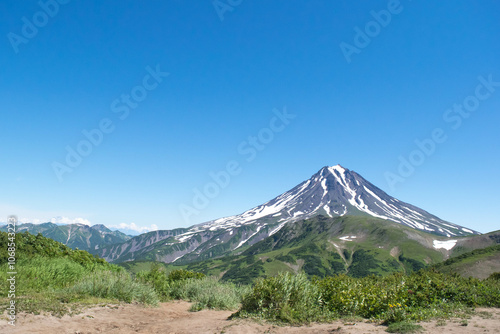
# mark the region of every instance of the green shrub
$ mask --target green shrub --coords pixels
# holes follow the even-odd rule
[[[165,301],[174,298],[178,298],[172,293],[173,289],[180,289],[187,280],[198,280],[204,278],[204,274],[182,269],[171,271],[168,275],[160,264],[154,263],[149,271],[142,271],[137,274],[136,277],[140,282],[151,285],[157,293],[162,301]]]
[[[151,285],[159,296],[162,301],[170,299],[170,285],[168,277],[163,268],[158,264],[154,263],[149,271],[142,271],[137,273],[136,277],[140,282]]]
[[[93,302],[115,300],[127,302],[137,302],[154,305],[158,303],[158,297],[154,289],[150,286],[132,278],[123,268],[111,264],[84,251],[71,249],[67,246],[38,234],[37,236],[27,233],[18,233],[16,237],[16,255],[19,260],[15,265],[16,275],[16,284],[17,310],[36,313],[43,311],[47,311],[57,315],[61,315],[78,309],[80,304],[88,304]],[[1,270],[0,275],[0,297],[6,297],[8,292],[7,270]],[[3,245],[0,249],[0,263],[5,266],[6,256]],[[0,233],[0,246],[9,241],[6,233]]]
[[[183,280],[194,278],[195,279],[200,279],[206,276],[203,273],[195,272],[182,269],[177,269],[179,270],[174,270],[169,273],[167,279],[172,282],[174,281],[178,281]]]
[[[318,287],[306,278],[308,277],[304,273],[295,275],[288,273],[282,273],[277,276],[258,280],[249,294],[244,297],[241,308],[237,315],[243,317],[261,317],[267,319],[287,322],[292,323],[302,323],[319,320],[321,313],[321,307],[323,303]]]
[[[488,278],[490,280],[495,280],[500,281],[500,272],[494,272],[496,273],[492,273]]]
[[[345,275],[340,275],[326,278],[316,282],[323,296],[325,304],[329,311],[338,316],[346,316],[357,315],[366,318],[382,319],[387,323],[398,322],[406,319],[421,320],[427,317],[431,317],[440,312],[452,312],[452,307],[494,306],[500,304],[500,284],[471,278],[465,278],[455,275],[446,275],[430,271],[422,271],[409,275],[398,273],[383,277],[376,277],[352,278]]]
[[[326,308],[331,312],[337,316],[351,316],[358,315],[367,318],[373,317],[380,313],[389,310],[389,297],[395,291],[387,290],[380,278],[371,277],[359,278],[355,278],[342,274],[320,280],[315,282],[323,296]]]

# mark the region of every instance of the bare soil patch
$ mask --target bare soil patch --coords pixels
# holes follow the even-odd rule
[[[314,324],[298,327],[280,326],[248,320],[227,320],[233,312],[229,311],[221,311],[205,310],[198,312],[189,312],[190,303],[182,301],[162,303],[158,308],[145,307],[140,305],[122,305],[90,308],[79,314],[60,318],[48,315],[19,314],[15,328],[9,325],[5,319],[5,313],[0,322],[0,333],[11,334],[31,333],[42,334],[92,334],[96,333],[125,334],[148,333],[148,334],[163,333],[181,334],[188,333],[239,333],[340,333],[385,333],[385,326],[367,322],[353,322],[337,321],[327,324]],[[427,333],[451,333],[455,334],[470,333],[500,333],[500,309],[478,309],[476,315],[466,321],[459,319],[421,323]]]

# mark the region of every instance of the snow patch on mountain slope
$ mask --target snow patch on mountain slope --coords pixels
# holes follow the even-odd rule
[[[328,191],[328,189],[326,185],[327,179],[325,178],[323,178],[322,182],[321,180],[321,185],[324,191],[322,197],[323,198],[327,195]]]
[[[297,211],[293,213],[293,217],[296,217],[304,214],[305,213],[301,211]]]
[[[366,193],[367,192],[373,197],[380,202],[385,205],[388,206],[388,203],[386,202],[373,192],[368,188],[365,186],[362,187],[365,189]]]
[[[333,217],[331,213],[330,207],[328,205],[324,205],[323,207],[326,212],[327,213],[329,217]]]
[[[458,240],[445,240],[447,241],[434,240],[433,243],[433,247],[436,249],[443,249],[450,250],[456,245],[457,241]]]
[[[191,231],[177,236],[176,239],[180,242],[184,242],[188,240],[193,237],[196,232],[197,231]]]
[[[177,257],[171,262],[172,263],[183,257],[185,254],[182,255]]]
[[[283,221],[285,222],[282,222],[279,226],[272,230],[269,234],[269,236],[271,236],[280,230],[287,222],[288,221]]]
[[[234,247],[234,250],[238,249],[240,247],[244,244],[250,239],[258,233],[262,227],[263,226],[258,226],[256,232],[255,232],[248,237],[248,238],[241,241],[235,249]]]
[[[352,240],[357,238],[357,236],[342,236],[344,237],[340,237],[339,239],[345,241],[353,241],[355,240]]]

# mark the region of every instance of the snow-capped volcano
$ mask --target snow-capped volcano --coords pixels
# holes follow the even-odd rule
[[[433,233],[449,236],[467,235],[475,232],[460,226],[444,221],[433,215],[419,208],[392,197],[366,180],[362,176],[339,165],[331,167],[325,167],[306,181],[266,203],[238,215],[219,219],[198,225],[197,228],[214,230],[222,228],[228,228],[255,223],[265,220],[269,222],[281,222],[275,231],[286,223],[312,217],[320,214],[331,217],[350,215],[368,215],[406,225],[410,227]]]
[[[185,262],[201,260],[231,254],[256,243],[276,233],[287,224],[321,215],[328,217],[349,216],[360,216],[375,217],[408,226],[412,228],[447,237],[462,236],[479,233],[445,221],[421,209],[392,197],[366,180],[358,174],[339,165],[331,167],[325,167],[308,179],[292,189],[265,203],[238,215],[218,219],[190,227],[166,231],[156,231],[140,235],[120,244],[99,249],[99,255],[111,262],[120,262],[139,259],[149,259],[169,263],[180,259]]]

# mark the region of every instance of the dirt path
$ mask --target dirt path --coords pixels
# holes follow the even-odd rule
[[[37,333],[42,334],[91,334],[95,333],[126,334],[146,333],[150,334],[163,333],[179,334],[184,333],[225,333],[229,334],[252,333],[375,333],[385,333],[386,327],[359,321],[355,324],[347,324],[343,322],[336,322],[328,324],[316,324],[300,327],[282,327],[259,323],[248,320],[226,320],[233,313],[229,311],[213,311],[205,310],[198,312],[189,312],[190,303],[179,301],[177,302],[164,303],[158,308],[148,308],[137,305],[125,305],[114,307],[98,307],[89,309],[78,315],[59,318],[45,315],[26,315],[20,314],[15,327],[8,325],[6,320],[0,320],[0,333],[13,334]],[[438,326],[436,321],[420,324],[425,328],[427,333],[500,333],[500,309],[481,309],[483,316],[475,316],[467,321],[467,327],[458,320],[447,320],[445,325]]]

